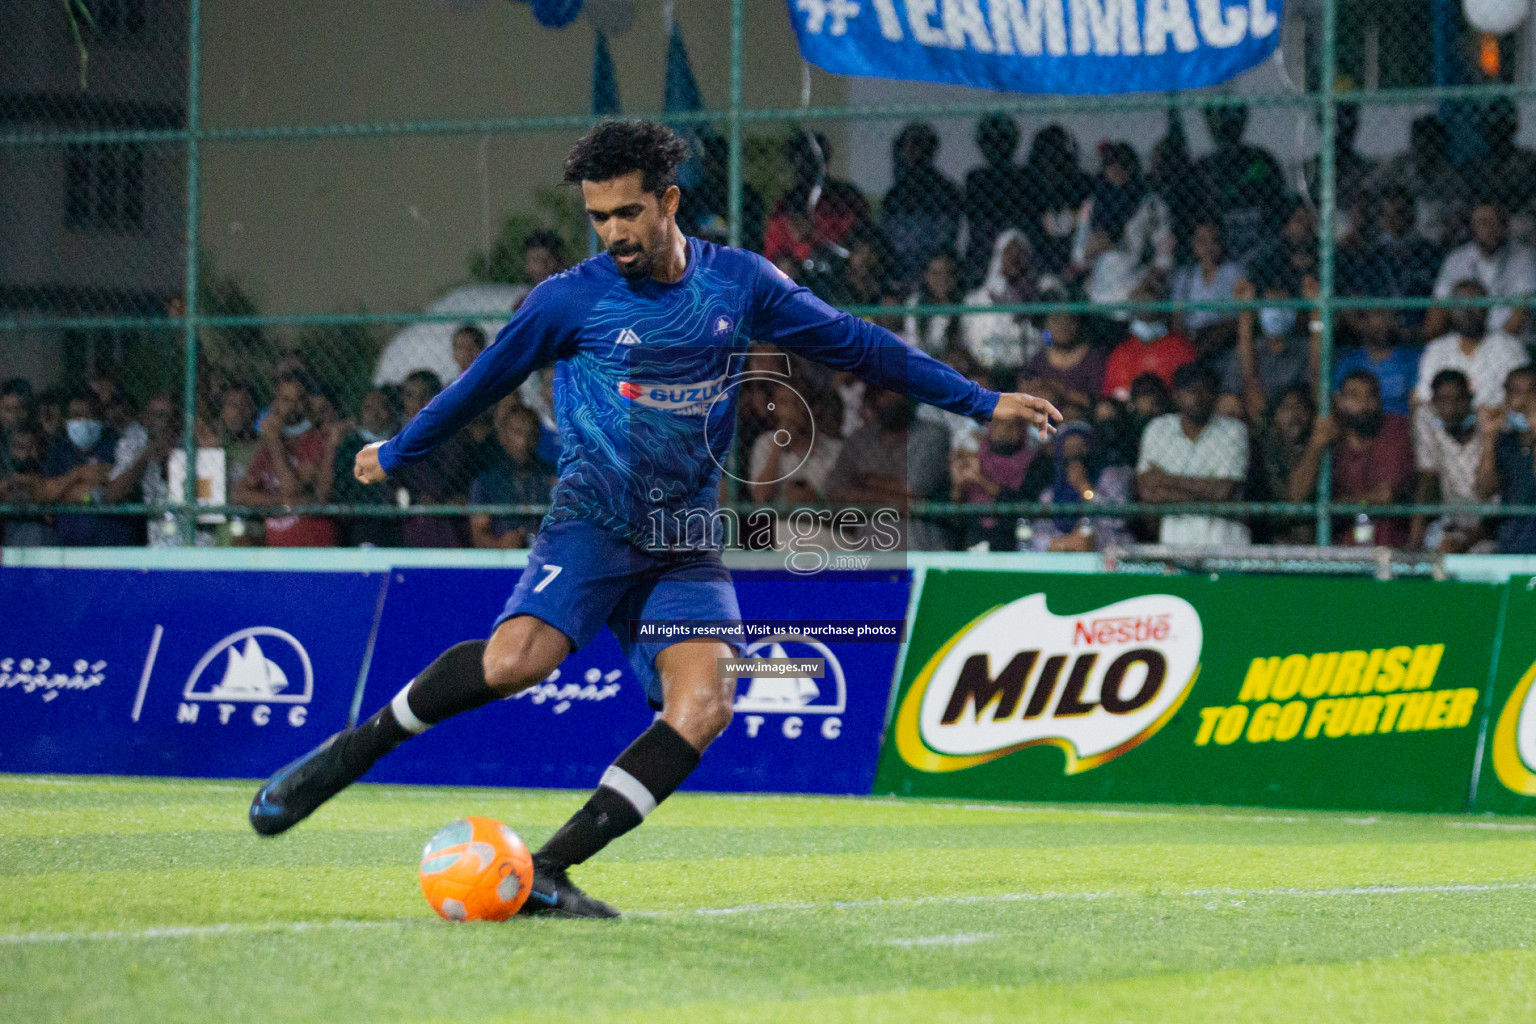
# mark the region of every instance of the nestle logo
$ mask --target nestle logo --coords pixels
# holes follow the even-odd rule
[[[1076,646],[1084,644],[1089,646],[1128,643],[1138,643],[1167,640],[1171,630],[1170,615],[1162,614],[1134,617],[1095,618],[1086,621],[1080,620],[1074,624],[1072,644]]]

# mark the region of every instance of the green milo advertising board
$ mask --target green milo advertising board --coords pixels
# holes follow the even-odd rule
[[[1039,800],[1153,801],[1463,812],[1468,806],[1504,586],[1486,584],[1285,577],[1079,576],[930,569],[922,589],[875,786],[897,794]],[[1536,759],[1535,711],[1530,742]]]

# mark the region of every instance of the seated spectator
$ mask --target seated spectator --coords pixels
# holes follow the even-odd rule
[[[1530,247],[1509,239],[1507,215],[1502,206],[1484,200],[1473,208],[1471,218],[1472,240],[1448,253],[1441,265],[1434,288],[1435,298],[1447,298],[1465,281],[1474,280],[1480,283],[1486,296],[1516,300],[1529,298],[1536,290],[1536,254]],[[1495,306],[1488,312],[1487,323],[1489,330],[1517,337],[1524,334],[1529,324],[1529,304]],[[1448,310],[1437,308],[1427,312],[1425,323],[1426,338],[1438,337],[1446,328],[1449,318]],[[1479,382],[1473,377],[1474,392]]]
[[[839,262],[837,274],[827,284],[823,298],[835,305],[878,305],[887,292],[889,277],[887,262],[888,247],[877,229],[859,225],[844,238],[849,256]]]
[[[1278,160],[1267,149],[1243,143],[1248,119],[1248,107],[1233,103],[1207,106],[1204,117],[1216,150],[1197,162],[1196,169],[1209,185],[1214,208],[1221,219],[1226,246],[1233,258],[1246,263],[1275,228],[1284,220],[1286,190],[1284,173]]]
[[[0,441],[16,430],[28,425],[31,418],[30,410],[32,391],[30,383],[23,378],[15,377],[0,383]]]
[[[814,249],[823,244],[841,244],[846,235],[858,224],[868,224],[870,217],[868,204],[854,184],[833,177],[829,170],[832,150],[824,134],[801,131],[791,136],[785,143],[785,154],[794,175],[792,184],[776,204],[767,224],[763,253],[770,261],[776,264],[786,255],[798,266],[811,259]],[[817,197],[813,210],[810,202],[813,195]],[[801,230],[792,222],[804,221]]]
[[[1393,265],[1380,241],[1373,219],[1374,206],[1363,193],[1351,198],[1348,206],[1339,208],[1341,222],[1336,228],[1334,294],[1344,297],[1395,297],[1403,293],[1394,273]]]
[[[799,392],[787,385],[779,385],[772,393],[771,409],[773,429],[764,431],[755,438],[749,457],[750,499],[755,502],[769,504],[813,504],[826,501],[825,482],[843,446],[841,438],[820,433],[813,424],[813,413]]]
[[[866,423],[845,442],[824,483],[828,499],[837,504],[877,504],[892,508],[898,513],[898,550],[945,550],[944,526],[931,520],[909,517],[906,510],[911,502],[944,500],[950,492],[949,468],[950,438],[942,426],[916,418],[915,403],[903,395],[869,386],[864,395]],[[863,536],[876,538],[872,527]]]
[[[962,317],[961,330],[964,347],[979,365],[1006,373],[1016,373],[1041,347],[1041,336],[1026,313],[978,313]],[[997,234],[992,256],[982,286],[965,296],[965,305],[973,307],[1020,304],[1036,301],[1036,277],[1027,237],[1020,229],[1008,228]]]
[[[1103,391],[1106,359],[1104,353],[1088,344],[1080,317],[1074,313],[1051,313],[1045,318],[1046,346],[1036,353],[1026,364],[1024,373],[1031,377],[1051,382],[1060,388],[1065,399],[1077,392],[1080,402],[1090,408],[1093,402]],[[1043,301],[1066,302],[1066,296],[1059,292],[1041,297]]]
[[[43,433],[34,425],[21,421],[0,435],[0,486],[0,503],[28,504],[42,501],[40,491],[46,479],[44,461],[45,443]],[[29,547],[52,546],[57,543],[55,531],[46,516],[11,516],[0,521],[0,545],[8,547]]]
[[[177,409],[169,394],[156,394],[144,405],[140,421],[123,431],[115,447],[114,467],[103,490],[102,501],[107,504],[140,503],[164,508],[183,499],[181,495],[172,496],[169,491],[167,460],[172,449],[179,446]],[[150,547],[181,546],[180,534],[173,528],[168,535],[159,522],[150,520],[147,543]]]
[[[224,388],[217,399],[217,418],[211,428],[210,446],[223,448],[227,478],[226,492],[231,503],[238,486],[244,478],[261,447],[261,439],[255,429],[258,405],[250,388],[244,384],[233,384]],[[221,533],[221,540],[235,546],[259,546],[262,541],[263,521],[236,516],[231,518]],[[350,465],[346,471],[350,477]]]
[[[1072,255],[1074,276],[1085,279],[1084,290],[1091,301],[1103,303],[1123,302],[1150,275],[1160,290],[1173,266],[1175,243],[1170,212],[1162,197],[1147,187],[1135,149],[1127,142],[1101,144],[1102,171],[1079,213]]]
[[[1325,453],[1332,452],[1332,500],[1341,504],[1385,505],[1406,501],[1414,484],[1413,454],[1407,418],[1383,411],[1379,383],[1369,371],[1357,370],[1345,376],[1334,398],[1334,413],[1317,418],[1306,451],[1290,477],[1290,497],[1293,502],[1308,502],[1315,495],[1319,468]],[[1349,516],[1334,519],[1333,543],[1404,547],[1409,537],[1409,523],[1403,518],[1381,518],[1363,525]],[[1365,537],[1355,527],[1368,526]]]
[[[475,324],[467,323],[460,326],[454,331],[451,341],[453,358],[461,374],[466,371],[487,345],[487,338],[485,332]]]
[[[1112,463],[1095,443],[1095,433],[1091,425],[1080,422],[1063,423],[1055,438],[1051,460],[1052,482],[1035,497],[1045,504],[1116,504],[1130,501],[1134,473],[1130,466]],[[1108,546],[1129,543],[1132,537],[1123,519],[1103,516],[1089,516],[1077,511],[1071,514],[1038,519],[1032,524],[1031,549],[1038,551],[1093,552]]]
[[[288,374],[280,380],[268,413],[259,430],[260,447],[233,495],[233,504],[251,506],[289,506],[315,503],[320,488],[330,489],[320,478],[333,472],[333,462],[329,460],[325,437],[311,423],[307,413],[311,388],[300,374]],[[264,544],[270,547],[328,547],[336,545],[337,535],[334,522],[326,517],[282,515],[266,517],[264,525]]]
[[[1232,301],[1236,284],[1245,276],[1242,265],[1227,258],[1222,239],[1220,221],[1205,219],[1196,224],[1191,235],[1190,248],[1196,262],[1179,268],[1174,274],[1172,286],[1172,301],[1185,303]],[[1229,311],[1205,310],[1178,311],[1173,316],[1174,332],[1188,338],[1194,338],[1205,332],[1235,337],[1235,315]],[[1218,340],[1203,344],[1201,349],[1207,351],[1224,347]]]
[[[1428,404],[1419,406],[1413,414],[1414,455],[1418,474],[1414,503],[1470,504],[1477,500],[1476,477],[1483,446],[1473,407],[1470,385],[1464,373],[1450,369],[1440,371],[1431,383],[1432,397]],[[1412,518],[1408,548],[1451,554],[1465,553],[1483,541],[1482,521],[1476,516],[1442,516],[1432,521],[1421,514]]]
[[[494,417],[497,447],[495,455],[474,478],[469,487],[469,503],[476,504],[540,505],[549,503],[554,479],[549,467],[538,460],[536,453],[540,427],[537,414],[523,406],[514,395],[503,399],[496,405]],[[527,548],[538,529],[541,515],[497,516],[478,514],[470,517],[470,530],[474,547],[501,549]]]
[[[1498,495],[1506,505],[1536,504],[1536,423],[1536,368],[1525,366],[1511,371],[1506,381],[1503,407],[1489,405],[1479,410],[1479,430],[1482,436],[1482,451],[1476,474],[1475,486],[1478,497],[1486,500]],[[1536,516],[1507,516],[1500,522],[1497,551],[1508,554],[1536,554]]]
[[[1504,382],[1512,370],[1530,362],[1527,349],[1513,338],[1490,327],[1490,312],[1487,307],[1458,307],[1442,320],[1450,325],[1450,332],[1428,343],[1420,360],[1415,396],[1419,402],[1428,402],[1432,398],[1431,385],[1436,375],[1443,369],[1457,369],[1469,379],[1475,405],[1480,407],[1498,405],[1503,397]],[[1455,285],[1451,293],[1458,298],[1478,298],[1488,296],[1487,288],[1476,279],[1465,279]]]
[[[356,424],[346,421],[336,427],[339,437],[335,444],[331,490],[329,495],[318,495],[320,502],[380,507],[394,505],[395,485],[389,480],[374,484],[363,484],[354,477],[353,470],[357,454],[367,445],[386,441],[398,431],[398,416],[392,395],[385,388],[375,388],[362,397]],[[399,521],[392,516],[354,516],[338,520],[342,546],[398,547],[400,540]]]
[[[1297,384],[1285,389],[1256,432],[1254,442],[1254,466],[1249,478],[1251,496],[1254,500],[1284,502],[1290,501],[1290,479],[1306,453],[1316,414],[1316,406],[1310,388]],[[1261,542],[1290,545],[1315,543],[1315,527],[1310,517],[1305,519],[1261,520],[1254,539]]]
[[[1130,322],[1128,336],[1109,354],[1101,394],[1122,401],[1129,401],[1132,383],[1143,374],[1152,373],[1171,386],[1174,372],[1180,367],[1195,360],[1197,352],[1187,339],[1170,331],[1167,322],[1153,314],[1137,314]],[[1131,295],[1132,301],[1155,302],[1160,295],[1148,285],[1142,285]]]
[[[37,398],[35,405],[35,422],[37,427],[43,434],[45,445],[51,446],[54,440],[65,436],[66,429],[65,425],[66,419],[65,410],[69,400],[65,394],[55,389],[45,392]]]
[[[1533,228],[1533,203],[1536,199],[1536,152],[1518,145],[1519,111],[1514,101],[1506,96],[1487,101],[1479,119],[1484,150],[1467,170],[1467,176],[1479,194],[1491,197],[1519,223],[1519,234],[1529,242]]]
[[[1152,420],[1143,436],[1137,466],[1137,486],[1142,502],[1166,504],[1236,500],[1249,466],[1249,441],[1247,429],[1241,421],[1215,413],[1218,381],[1213,371],[1197,362],[1180,367],[1174,375],[1174,399],[1179,411]],[[1251,536],[1244,523],[1211,516],[1182,514],[1162,516],[1158,540],[1165,545],[1247,545]]]
[[[397,500],[403,504],[420,505],[463,504],[467,499],[468,486],[473,474],[472,444],[461,430],[420,460],[400,469],[392,476],[398,486]],[[437,515],[407,516],[401,523],[401,540],[406,547],[468,547],[468,526],[462,517]],[[421,369],[408,375],[401,388],[404,419],[409,423],[442,389],[443,385],[435,374]]]
[[[996,241],[1005,230],[1022,228],[1028,217],[1026,198],[1033,185],[1013,159],[1021,138],[1018,127],[1011,115],[998,113],[984,116],[977,124],[975,142],[986,163],[967,172],[964,183],[964,208],[968,237],[963,269],[966,281],[976,281],[986,275],[989,261],[995,263],[997,254]]]
[[[1285,389],[1297,384],[1313,389],[1318,376],[1319,333],[1309,330],[1311,319],[1308,311],[1276,306],[1240,312],[1238,319],[1238,344],[1217,362],[1222,399],[1218,411],[1256,424]],[[1301,298],[1280,273],[1259,274],[1257,283],[1240,282],[1234,294],[1239,301],[1252,301],[1257,297],[1272,300]],[[1315,282],[1308,281],[1304,286],[1310,297],[1315,295]]]
[[[1279,205],[1281,213],[1276,234],[1248,256],[1245,262],[1250,281],[1260,278],[1283,280],[1295,291],[1300,291],[1299,281],[1319,279],[1319,253],[1317,212],[1303,196],[1288,193]]]
[[[105,486],[114,467],[117,433],[104,423],[99,398],[87,390],[68,400],[64,436],[51,440],[45,456],[44,479],[37,489],[38,500],[43,503],[82,504],[102,505]],[[142,522],[118,516],[60,514],[56,519],[56,539],[61,546],[129,546],[143,543]]]
[[[881,228],[891,247],[893,277],[897,282],[912,283],[923,271],[932,255],[941,251],[953,252],[957,238],[962,201],[959,188],[933,165],[941,144],[933,127],[925,122],[913,122],[904,127],[892,143],[893,184],[881,203]]]
[[[929,259],[918,286],[908,297],[905,305],[912,307],[927,305],[960,305],[962,297],[959,288],[958,262],[953,252],[942,250],[933,254]],[[962,317],[947,315],[909,314],[905,319],[901,333],[908,342],[935,356],[961,348]]]
[[[951,448],[951,501],[976,504],[1028,501],[1027,481],[1042,449],[1030,443],[1022,419],[1002,418],[990,421],[980,436],[972,434],[967,443]],[[978,518],[967,517],[961,521],[961,548],[969,549],[984,541],[990,551],[1015,550],[1019,539],[1016,518],[987,516]]]
[[[1113,464],[1134,465],[1138,459],[1141,440],[1147,425],[1153,420],[1171,411],[1173,406],[1168,384],[1154,373],[1144,373],[1133,379],[1128,401],[1124,402],[1111,398],[1098,401],[1094,415],[1095,442]]]
[[[1397,415],[1408,415],[1410,400],[1418,380],[1419,352],[1404,344],[1397,311],[1390,309],[1345,310],[1339,317],[1346,329],[1346,337],[1355,344],[1343,350],[1336,362],[1333,385],[1336,391],[1347,374],[1362,369],[1371,373],[1379,382],[1385,411]]]
[[[1060,124],[1051,124],[1039,130],[1032,141],[1025,169],[1028,187],[1025,193],[1025,229],[1030,239],[1036,266],[1042,274],[1061,275],[1069,269],[1079,210],[1092,191],[1093,180],[1080,168],[1077,142],[1069,131]]]
[[[1417,233],[1439,249],[1448,244],[1457,232],[1455,226],[1464,216],[1468,193],[1467,178],[1448,158],[1449,146],[1445,124],[1438,114],[1432,113],[1415,118],[1411,124],[1408,151],[1390,159],[1367,181],[1367,190],[1386,194],[1389,190],[1409,196],[1412,205],[1412,217]]]
[[[1414,203],[1412,193],[1400,186],[1391,186],[1381,192],[1377,211],[1378,243],[1402,295],[1427,299],[1432,293],[1443,250],[1419,232],[1414,220]],[[1423,310],[1403,310],[1406,325],[1418,332],[1422,327],[1424,316]]]

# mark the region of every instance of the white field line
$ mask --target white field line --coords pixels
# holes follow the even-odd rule
[[[803,911],[872,909],[945,905],[962,905],[1127,899],[1193,899],[1215,897],[1227,899],[1289,898],[1331,898],[1425,894],[1457,894],[1523,891],[1536,891],[1536,881],[1526,882],[1364,886],[1327,888],[1283,888],[1261,889],[1215,888],[1144,893],[1124,891],[1004,893],[968,896],[944,896],[838,901],[764,903],[712,908],[630,911],[624,916],[636,919],[703,918]],[[0,946],[107,941],[138,941],[257,934],[288,934],[332,930],[347,931],[437,925],[437,920],[425,917],[375,921],[340,920],[300,922],[234,923],[88,932],[39,932],[0,934]]]
[[[986,941],[1000,937],[997,933],[964,933],[960,934],[937,935],[908,938],[893,938],[884,940],[883,944],[905,948],[944,947],[968,945]]]

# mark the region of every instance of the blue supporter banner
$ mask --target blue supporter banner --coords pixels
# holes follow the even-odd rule
[[[142,571],[0,568],[0,771],[135,774],[216,777],[265,776],[345,724],[380,603],[384,573]]]
[[[1178,91],[1219,84],[1259,64],[1276,50],[1283,16],[1282,0],[794,0],[786,0],[804,59],[835,74],[939,82],[1005,92],[1096,95]]]
[[[381,782],[588,788],[595,785],[606,766],[654,720],[642,689],[613,637],[605,629],[590,647],[569,657],[550,678],[519,695],[431,729],[380,761],[366,779]],[[698,790],[869,794],[871,789],[898,647],[896,642],[790,640],[749,645],[748,655],[824,659],[823,678],[741,680],[733,723],[709,750],[686,788]],[[483,638],[517,580],[518,570],[458,569],[398,569],[392,575],[363,703],[363,714],[370,714],[447,647],[464,640]],[[781,572],[740,571],[734,574],[742,614],[747,618],[901,620],[905,615],[911,583],[907,572],[825,573],[808,579]]]

